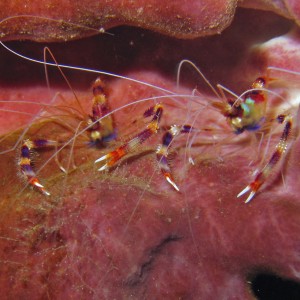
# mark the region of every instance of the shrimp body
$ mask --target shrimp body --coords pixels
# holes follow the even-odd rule
[[[243,98],[235,101],[229,100],[222,113],[227,117],[227,123],[231,126],[235,133],[239,134],[246,130],[250,131],[254,131],[259,129],[265,120],[266,108],[267,101],[266,96],[264,91],[256,89],[261,89],[265,86],[266,82],[264,78],[260,77],[253,82],[252,86],[252,90],[246,93]]]
[[[287,150],[288,145],[288,141],[290,137],[292,129],[293,122],[293,118],[289,115],[285,116],[281,114],[278,118],[279,123],[285,122],[285,126],[280,139],[276,146],[275,150],[272,155],[268,162],[259,172],[251,183],[236,196],[239,197],[243,195],[248,192],[251,192],[245,202],[246,203],[250,202],[260,188],[265,182],[275,167],[280,161]]]
[[[104,83],[100,78],[97,78],[93,85],[93,94],[94,96],[92,102],[92,115],[89,116],[87,122],[88,128],[90,139],[91,144],[96,145],[100,144],[103,142],[108,141],[114,138],[115,134],[114,122],[111,115],[107,116],[110,111],[110,107],[109,107],[107,99],[108,97],[108,93]]]

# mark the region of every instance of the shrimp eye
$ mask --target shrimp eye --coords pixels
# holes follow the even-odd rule
[[[277,120],[281,125],[284,121],[286,116],[282,114],[281,114],[277,116]]]
[[[253,82],[252,87],[255,88],[263,88],[265,86],[266,82],[266,81],[263,77],[259,77]]]

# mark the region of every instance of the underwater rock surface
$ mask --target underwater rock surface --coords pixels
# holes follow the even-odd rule
[[[191,111],[182,97],[163,100],[164,93],[151,87],[121,79],[105,77],[110,91],[109,99],[112,109],[143,98],[155,96],[166,104],[161,127],[196,120],[193,126],[200,129],[207,128],[196,136],[190,151],[196,165],[188,165],[185,136],[175,141],[171,164],[174,177],[180,189],[180,193],[173,190],[159,173],[153,151],[160,142],[162,134],[153,137],[146,146],[111,171],[98,173],[93,161],[113,149],[132,136],[144,126],[142,114],[153,102],[148,101],[122,110],[115,115],[118,138],[103,149],[90,149],[79,137],[73,154],[77,168],[66,175],[61,172],[54,160],[42,167],[53,151],[41,151],[34,161],[42,182],[52,194],[46,197],[31,189],[19,178],[16,162],[19,151],[4,152],[14,145],[22,133],[14,131],[33,123],[25,138],[43,137],[64,140],[74,133],[80,121],[75,120],[72,108],[80,110],[75,97],[56,68],[48,68],[51,90],[47,88],[43,66],[17,57],[4,49],[0,50],[2,74],[0,78],[1,90],[1,129],[0,264],[0,288],[7,299],[61,299],[65,298],[78,299],[256,299],[250,283],[256,274],[267,273],[298,282],[300,275],[299,246],[300,209],[299,190],[299,140],[297,135],[284,164],[264,189],[248,204],[236,196],[251,180],[253,171],[269,158],[280,135],[281,127],[277,125],[265,158],[263,152],[267,146],[267,139],[263,140],[263,148],[259,148],[259,137],[250,132],[239,136],[233,134],[224,117],[209,104],[213,98],[211,91],[195,71],[188,67],[183,68],[179,87],[176,86],[176,67],[182,59],[191,59],[215,85],[220,82],[238,95],[246,90],[257,76],[264,74],[269,65],[299,71],[299,32],[292,22],[267,12],[239,9],[231,26],[220,35],[191,40],[179,40],[139,28],[122,27],[109,30],[112,35],[105,34],[67,43],[47,44],[59,63],[108,71],[140,80],[180,94],[191,95],[195,87],[201,94]],[[171,11],[174,19],[169,23],[167,16],[151,13],[161,21],[157,28],[147,19],[146,12],[141,12],[142,23],[122,20],[119,16],[101,26],[108,28],[121,24],[137,25],[173,36],[189,38],[220,32],[229,24],[236,2],[225,2],[224,6],[199,23],[204,17],[192,6],[174,6]],[[296,116],[299,76],[273,71],[270,76],[282,78],[282,84],[271,89],[282,95],[283,99],[270,100],[269,111],[275,114],[287,109]],[[98,74],[64,70],[87,115],[90,111],[91,91],[89,87]],[[26,38],[46,41],[49,22],[29,18],[28,22],[45,24],[45,31],[40,26],[26,36],[20,33],[16,22],[13,33],[9,31],[10,24],[4,22],[4,40]],[[5,45],[27,56],[43,60],[42,45],[34,43],[13,41]],[[190,31],[177,26],[174,10],[180,9],[190,14],[185,24],[198,24]],[[58,158],[64,166],[69,164],[70,149],[65,149]],[[43,108],[54,116],[42,115],[38,123],[34,118]],[[72,10],[68,10],[67,22],[80,23],[73,15]],[[87,10],[96,11],[99,7],[91,6],[84,2]],[[60,104],[60,113],[47,105]],[[211,29],[212,19],[221,21]],[[28,10],[21,13],[34,15],[36,11]],[[13,16],[17,14],[12,8],[8,15]],[[208,13],[211,2],[205,1]],[[81,33],[74,33],[73,38],[79,38]],[[60,32],[49,40],[56,39]]]

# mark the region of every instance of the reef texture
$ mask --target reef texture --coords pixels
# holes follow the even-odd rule
[[[151,139],[148,144],[110,171],[99,173],[93,161],[131,137],[146,124],[141,115],[152,102],[146,102],[123,109],[114,115],[118,138],[100,150],[89,148],[79,136],[73,150],[70,146],[56,156],[62,165],[71,167],[68,175],[62,173],[53,158],[46,166],[42,165],[56,150],[42,151],[35,158],[35,166],[43,183],[52,194],[48,198],[29,188],[19,177],[16,162],[20,150],[7,151],[24,138],[20,135],[28,124],[32,125],[24,137],[66,140],[79,130],[80,121],[74,117],[81,108],[57,68],[48,69],[51,88],[47,88],[43,64],[25,61],[1,47],[0,106],[0,122],[1,126],[0,155],[1,194],[0,199],[0,281],[1,299],[255,299],[251,281],[257,274],[266,273],[300,282],[299,238],[300,220],[299,178],[299,138],[296,130],[284,163],[258,195],[248,204],[235,196],[253,179],[252,172],[268,160],[280,135],[281,126],[271,124],[274,131],[269,143],[266,137],[259,147],[261,135],[247,132],[239,136],[234,134],[223,116],[211,106],[212,93],[197,73],[185,65],[182,71],[180,85],[176,87],[176,68],[180,60],[190,58],[214,84],[221,83],[238,94],[247,89],[256,77],[267,72],[270,65],[300,72],[299,33],[293,22],[268,12],[239,9],[231,26],[220,35],[191,40],[179,40],[172,37],[188,38],[219,33],[231,23],[236,4],[232,1],[172,1],[148,2],[141,8],[130,2],[74,2],[74,8],[66,8],[53,1],[43,7],[22,1],[22,11],[19,2],[13,1],[0,10],[2,19],[26,14],[44,17],[20,17],[3,20],[0,27],[3,39],[65,40],[93,34],[94,30],[84,30],[69,23],[107,29],[120,24],[134,25],[160,32],[155,33],[139,28],[114,28],[107,34],[67,43],[47,44],[59,63],[103,70],[137,79],[174,92],[173,96],[164,101],[161,97],[167,94],[154,88],[120,78],[106,77],[110,104],[113,109],[143,98],[155,96],[166,105],[161,127],[195,121],[194,127],[203,130],[196,136],[190,151],[196,165],[187,163],[189,151],[184,136],[174,142],[171,166],[181,192],[175,192],[159,173],[153,150],[161,140],[162,132]],[[273,70],[269,76],[281,79],[271,89],[283,98],[270,95],[268,112],[274,116],[282,111],[297,115],[299,76]],[[90,113],[91,92],[88,88],[97,75],[92,73],[64,70],[86,114]],[[6,42],[12,50],[43,61],[43,45],[31,42]],[[279,14],[298,21],[291,1],[285,5],[275,2]],[[189,106],[193,97],[177,97],[181,94],[192,95],[195,87],[201,93],[196,104]],[[264,1],[256,1],[258,7],[271,10],[271,6]],[[73,153],[76,170],[68,156]]]
[[[21,6],[19,1],[3,2],[0,6],[0,19],[2,20],[1,29],[1,39],[28,39],[40,41],[64,41],[91,35],[118,25],[131,25],[150,29],[168,35],[184,38],[193,38],[222,32],[231,23],[236,7],[236,1],[225,0],[209,1],[157,1],[155,0],[147,1],[68,1],[47,0],[42,2],[38,1],[23,1]]]

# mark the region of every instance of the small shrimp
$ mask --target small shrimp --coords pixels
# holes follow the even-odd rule
[[[89,133],[90,145],[97,146],[104,144],[102,143],[108,141],[115,137],[115,132],[114,123],[112,115],[107,115],[110,110],[107,100],[107,92],[103,82],[99,77],[94,81],[93,88],[92,113],[86,120],[87,125],[86,129]],[[32,140],[26,139],[21,147],[20,159],[17,161],[21,172],[28,184],[38,189],[43,195],[49,196],[50,194],[41,183],[33,169],[32,162],[32,157],[33,151],[37,151],[41,149],[57,147],[65,143],[61,142],[44,139],[38,139]],[[62,171],[66,173],[67,172],[57,161]]]
[[[229,99],[226,105],[215,103],[215,107],[220,107],[222,113],[227,119],[228,124],[231,126],[236,134],[240,134],[245,131],[258,131],[266,123],[267,103],[267,97],[265,87],[269,82],[275,80],[272,78],[258,77],[253,83],[250,90],[241,97],[234,101]],[[237,195],[238,198],[250,191],[250,193],[245,202],[246,203],[250,202],[264,183],[265,183],[277,164],[279,163],[287,149],[293,125],[293,118],[289,115],[279,114],[276,119],[280,124],[284,123],[285,125],[281,136],[269,161],[258,173],[253,181]]]
[[[234,100],[225,97],[223,90],[228,91],[228,90],[220,85],[218,87],[223,97],[219,96],[219,94],[212,86],[199,69],[191,62],[185,59],[179,66],[179,72],[183,63],[188,63],[197,71],[221,101],[212,102],[212,106],[218,109],[223,116],[226,117],[227,122],[235,134],[240,134],[246,131],[258,131],[266,124],[267,120],[267,93],[272,93],[271,91],[266,89],[266,85],[278,79],[269,77],[269,72],[273,69],[277,69],[270,67],[268,70],[268,76],[263,77],[263,76],[257,78],[252,84],[250,89]],[[250,202],[273,171],[275,167],[282,159],[287,150],[293,127],[293,117],[289,114],[280,114],[275,118],[279,124],[285,124],[279,141],[275,147],[275,150],[267,164],[260,170],[253,181],[236,196],[240,197],[250,191],[250,193],[245,202],[246,203]],[[275,92],[274,95],[279,96]]]
[[[266,115],[267,111],[267,98],[265,88],[266,84],[276,79],[270,78],[258,77],[253,83],[250,91],[246,92],[241,98],[239,97],[236,101],[228,100],[228,104],[223,109],[222,113],[226,117],[229,124],[237,135],[245,131],[256,131],[262,128],[262,127],[267,121]],[[253,181],[237,195],[238,198],[247,193],[247,192],[251,192],[244,203],[250,202],[264,183],[271,174],[275,167],[282,159],[288,147],[293,126],[293,118],[291,115],[279,114],[276,118],[279,124],[285,124],[279,141],[275,147],[275,150],[267,164],[260,170]]]

